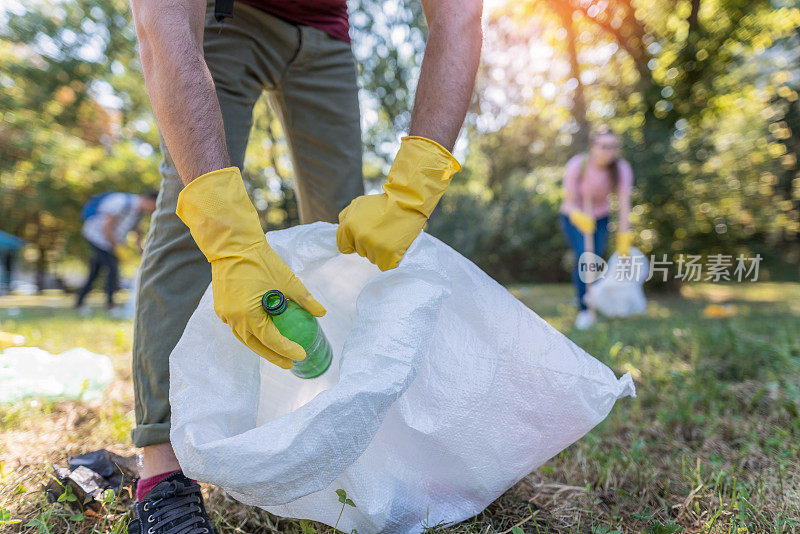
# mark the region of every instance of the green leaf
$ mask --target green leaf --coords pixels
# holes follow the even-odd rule
[[[681,532],[685,529],[681,526],[673,523],[663,524],[665,523],[656,522],[656,523],[648,527],[647,534],[676,534]]]
[[[348,498],[348,499],[345,500],[345,504],[349,505],[353,507],[355,507],[356,506],[352,500]]]
[[[512,534],[524,534],[524,531],[518,526],[514,526],[512,529]]]
[[[630,517],[637,520],[647,522],[651,521],[653,518],[653,516],[649,514],[649,508],[646,508],[643,513],[633,513]]]
[[[347,499],[347,495],[345,490],[341,489],[336,489],[336,493],[338,496],[338,501],[341,503],[345,504]]]
[[[21,522],[21,520],[11,519],[11,512],[4,508],[0,508],[0,525],[9,525],[19,523]]]
[[[58,497],[57,502],[73,502],[77,501],[77,497],[73,493],[71,486],[65,484],[61,486],[64,488],[64,492]]]
[[[70,520],[74,522],[78,522],[83,521],[85,517],[83,513],[78,513],[69,516],[69,520]]]

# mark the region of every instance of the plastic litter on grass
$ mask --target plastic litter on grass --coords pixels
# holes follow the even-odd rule
[[[0,353],[0,403],[9,403],[30,397],[41,397],[54,400],[61,399],[80,399],[89,401],[102,399],[104,387],[114,378],[113,364],[107,356],[93,353],[84,348],[74,348],[56,355],[35,347],[11,347]]]

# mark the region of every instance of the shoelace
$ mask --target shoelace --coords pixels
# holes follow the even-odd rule
[[[165,496],[146,504],[146,509],[154,512],[148,517],[147,528],[147,534],[154,534],[164,529],[165,534],[209,534],[209,528],[197,525],[205,523],[202,512],[199,488],[188,488],[181,485],[172,484],[172,489],[167,491]],[[163,502],[167,497],[171,497],[168,503]]]

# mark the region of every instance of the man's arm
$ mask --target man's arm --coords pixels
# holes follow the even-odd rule
[[[268,289],[277,289],[318,318],[326,312],[267,243],[255,209],[249,199],[239,169],[230,166],[221,113],[213,81],[203,55],[203,37],[205,0],[131,0],[138,37],[146,87],[161,130],[174,163],[185,186],[178,198],[176,213],[189,229],[197,246],[211,264],[215,312],[232,329],[235,336],[257,354],[286,369],[291,368],[294,360],[303,360],[306,354],[300,345],[282,336],[261,306],[261,298]]]
[[[105,215],[104,220],[102,231],[104,236],[113,247],[118,245],[117,239],[114,231],[118,222],[118,218],[114,216],[109,215]]]
[[[203,56],[203,31],[206,5],[204,0],[131,0],[146,88],[162,134],[184,185],[203,174],[230,166],[221,113],[212,78]]]
[[[429,28],[429,33],[416,92],[409,135],[423,137],[436,141],[451,152],[465,117],[471,98],[480,57],[482,37],[481,22],[482,0],[421,0]]]

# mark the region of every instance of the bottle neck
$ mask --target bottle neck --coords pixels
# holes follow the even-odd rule
[[[270,290],[265,293],[262,298],[262,306],[269,315],[273,316],[282,314],[287,309],[287,301],[283,293],[277,290]]]

